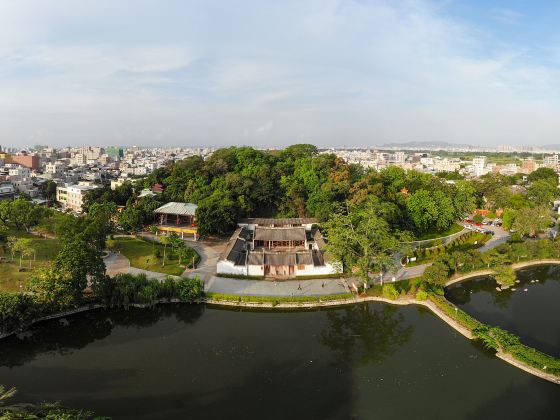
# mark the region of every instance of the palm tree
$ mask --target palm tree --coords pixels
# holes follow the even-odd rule
[[[12,261],[14,260],[15,254],[17,252],[17,248],[16,245],[18,241],[18,238],[14,236],[11,236],[7,238],[7,245],[10,250]]]
[[[21,252],[23,256],[28,257],[29,259],[29,269],[33,268],[32,267],[32,261],[31,256],[34,255],[35,255],[36,251],[32,246],[25,246],[27,247],[23,248]]]
[[[181,243],[177,248],[179,260],[179,265],[181,265],[181,262],[183,258],[186,258],[189,249],[183,241],[181,241]]]
[[[179,238],[177,234],[173,233],[169,236],[169,238],[170,244],[172,248],[172,255],[175,249],[175,248],[179,248],[182,244],[184,244],[183,240]]]
[[[19,251],[20,255],[20,269],[22,266],[22,260],[24,256],[30,256],[32,253],[31,248],[32,250],[32,240],[29,238],[20,238],[16,240],[16,241],[13,245],[12,249],[14,253]]]
[[[165,236],[162,236],[160,239],[160,243],[164,245],[164,249],[162,265],[163,266],[165,265],[166,253],[166,248],[170,243],[171,242],[169,237]]]
[[[156,236],[159,230],[157,226],[156,225],[152,225],[149,227],[149,231]],[[155,238],[152,238],[152,252],[154,251],[155,243]]]

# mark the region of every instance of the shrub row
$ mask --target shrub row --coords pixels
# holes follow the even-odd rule
[[[483,324],[465,312],[458,308],[453,305],[442,296],[440,296],[434,293],[429,293],[428,296],[429,300],[433,303],[446,314],[457,321],[461,325],[471,331]]]
[[[203,283],[198,277],[192,278],[182,278],[176,279],[168,277],[163,281],[149,280],[145,274],[134,275],[130,274],[119,274],[113,277],[106,277],[95,286],[95,295],[103,304],[109,307],[122,307],[127,308],[132,304],[141,304],[152,306],[160,300],[168,300],[177,299],[186,302],[192,302],[199,298],[203,295]]]
[[[415,250],[414,254],[418,260],[425,260],[447,252],[452,252],[458,250],[463,250],[480,247],[490,239],[492,235],[473,231],[464,234],[444,245],[439,245],[428,248],[419,248]]]
[[[473,337],[481,341],[488,347],[497,351],[501,350],[512,355],[516,359],[528,365],[538,369],[555,375],[560,377],[560,360],[521,343],[520,338],[498,327],[486,325],[477,320],[462,310],[455,307],[443,297],[429,292],[428,297],[437,307],[464,327],[469,329],[472,333]]]
[[[122,307],[127,308],[132,304],[154,305],[157,301],[177,299],[186,302],[193,302],[203,295],[203,282],[198,278],[184,278],[176,279],[168,278],[161,282],[154,280],[150,280],[143,274],[136,276],[129,274],[120,274],[114,277],[104,276],[94,287],[94,295],[89,302],[94,303],[98,302],[109,307]],[[61,297],[58,301],[66,303],[57,305],[50,302],[42,302],[35,294],[24,292],[14,293],[0,292],[0,335],[26,330],[35,320],[71,309],[84,304],[84,300],[80,301],[72,300]]]
[[[217,301],[240,302],[268,303],[272,303],[273,305],[281,303],[305,303],[320,302],[341,300],[345,300],[353,298],[353,294],[352,293],[317,296],[295,296],[291,297],[271,296],[244,296],[227,294],[213,293],[207,293],[206,297]]]
[[[522,344],[518,337],[500,328],[486,325],[481,325],[473,330],[473,335],[478,339],[482,341],[486,346],[495,350],[501,350],[512,355],[516,359],[521,361],[528,365],[538,369],[555,375],[560,376],[560,360],[550,355],[541,352],[531,347]]]
[[[230,274],[217,273],[216,276],[218,277],[235,279],[254,280],[263,280],[265,276],[252,276],[248,275]]]

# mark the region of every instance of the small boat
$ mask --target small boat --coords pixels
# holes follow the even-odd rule
[[[499,293],[502,289],[500,287],[496,287],[496,289]]]
[[[511,288],[511,291],[516,291],[516,288]]]
[[[522,291],[527,292],[529,290],[526,288]]]
[[[515,280],[515,283],[520,283],[520,280]]]

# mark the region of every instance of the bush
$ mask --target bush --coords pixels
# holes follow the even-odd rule
[[[36,317],[40,316],[40,309],[36,304],[32,296],[28,294],[20,293],[16,293],[0,292],[0,334],[8,334],[14,332],[25,330],[33,321]]]
[[[275,306],[281,303],[308,303],[328,301],[347,300],[353,298],[352,293],[318,296],[299,296],[289,297],[267,296],[245,296],[214,293],[207,293],[206,297],[217,301],[238,302],[270,303],[271,303]]]
[[[390,283],[388,284],[384,284],[383,287],[382,292],[384,297],[388,299],[395,300],[399,297],[399,292],[395,286],[396,285],[394,285]]]
[[[106,277],[96,285],[95,291],[97,296],[106,306],[113,307],[124,307],[126,310],[130,305],[137,304],[152,306],[160,300],[166,300],[177,299],[187,302],[191,302],[197,299],[203,295],[203,286],[202,282],[198,277],[192,278],[182,278],[177,280],[169,278],[162,282],[155,280],[148,279],[144,274],[137,275],[127,274],[119,274],[114,277]]]
[[[187,302],[192,302],[199,298],[203,295],[204,291],[204,287],[202,282],[198,276],[193,278],[182,278],[177,281],[177,297],[181,300]]]
[[[422,301],[426,300],[428,298],[428,294],[426,291],[422,290],[418,290],[416,294],[416,299]]]
[[[233,274],[229,274],[217,273],[216,276],[218,277],[236,279],[255,280],[263,280],[265,276],[253,276],[245,275]]]

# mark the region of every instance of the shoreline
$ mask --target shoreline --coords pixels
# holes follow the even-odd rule
[[[495,270],[491,269],[484,269],[465,274],[454,278],[451,278],[445,283],[444,287],[447,287],[457,283],[471,279],[477,277],[487,276],[491,275],[496,274]],[[560,265],[560,259],[544,259],[540,260],[533,260],[521,262],[510,264],[514,271],[516,271],[528,267],[542,265]]]
[[[400,306],[416,305],[426,307],[437,317],[456,331],[470,340],[474,339],[470,330],[448,315],[430,300],[419,300],[409,297],[393,300],[380,296],[356,296],[347,299],[327,300],[321,301],[320,296],[310,297],[310,301],[290,302],[277,302],[273,299],[280,296],[272,296],[270,301],[255,302],[236,300],[223,300],[205,297],[193,302],[184,302],[178,299],[156,301],[153,305],[169,303],[186,303],[205,304],[226,307],[236,307],[258,309],[309,309],[329,307],[337,307],[369,302],[377,302]],[[560,385],[560,377],[530,366],[516,359],[509,354],[498,350],[494,355],[504,361],[530,374],[553,383]],[[37,319],[30,323],[29,327],[35,324],[52,319],[57,319],[96,309],[112,309],[98,303],[83,306],[59,313],[45,316]],[[536,260],[512,264],[515,271],[527,267],[541,265],[560,265],[560,260],[550,259]],[[446,283],[444,287],[472,278],[493,274],[494,270],[488,269],[469,273],[450,280]],[[130,304],[130,307],[139,308],[146,308],[152,306],[145,304]],[[0,335],[0,340],[19,333],[15,331]]]

